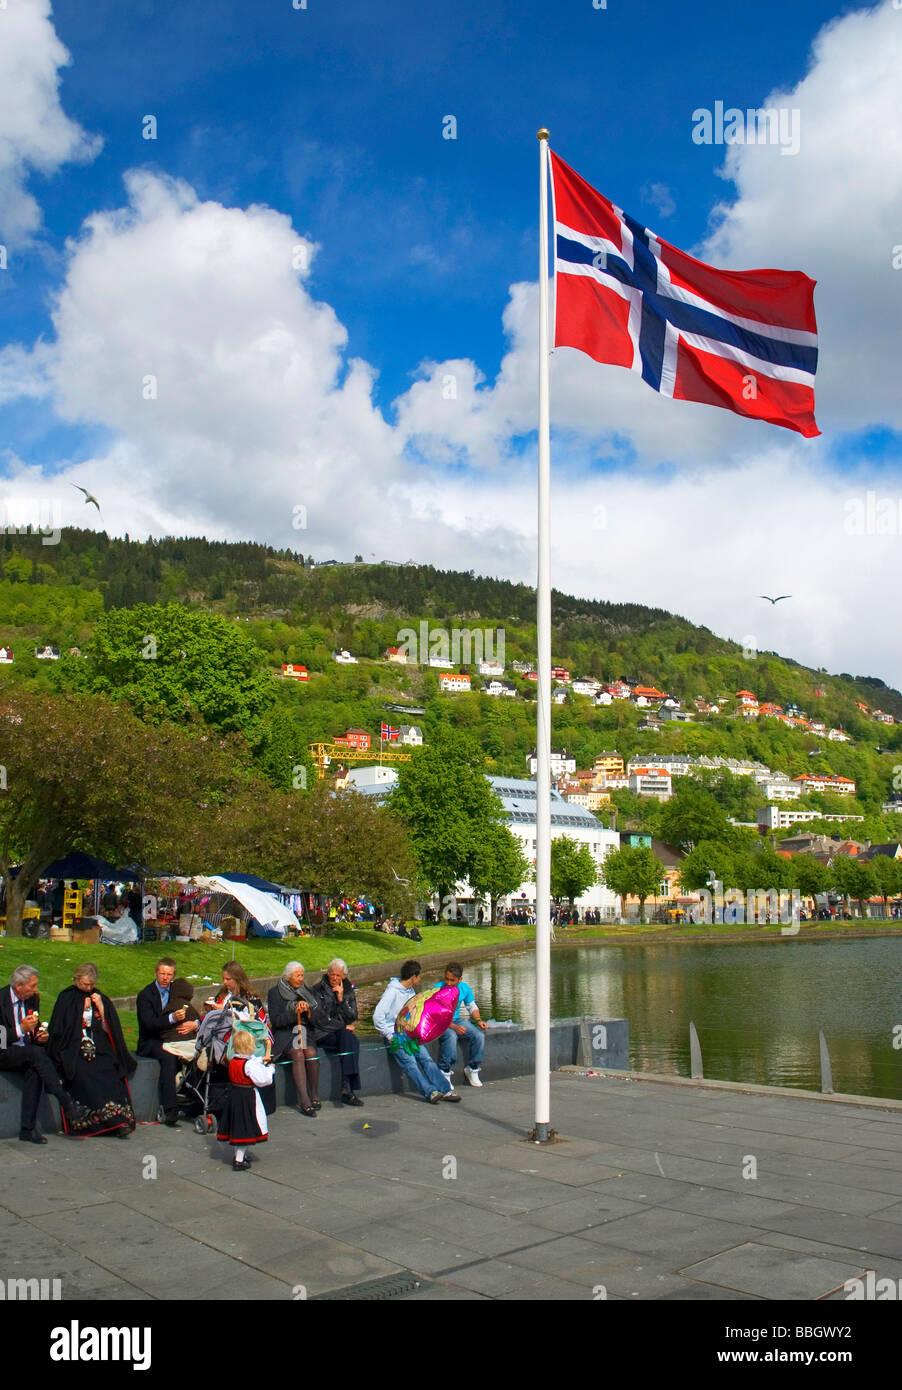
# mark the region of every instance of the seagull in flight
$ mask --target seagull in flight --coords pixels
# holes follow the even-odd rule
[[[761,598],[771,602],[773,605],[782,600],[793,596],[788,594],[786,595],[782,595],[775,598],[765,595],[760,595]]]
[[[95,506],[102,519],[102,514],[98,500],[82,486],[70,483],[75,489],[81,491],[84,495],[85,501],[85,505],[91,504]]]

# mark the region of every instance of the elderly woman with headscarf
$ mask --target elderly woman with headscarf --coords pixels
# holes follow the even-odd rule
[[[316,1001],[312,992],[304,983],[305,973],[304,967],[300,962],[292,961],[285,966],[281,979],[269,992],[267,1005],[270,1025],[273,1032],[273,1060],[290,1059],[293,1079],[298,1098],[297,1108],[301,1114],[314,1119],[321,1106],[318,1091],[318,1076],[319,1064],[315,1046],[310,1044],[307,1025]]]
[[[116,1011],[110,999],[96,989],[98,973],[96,965],[86,962],[78,965],[74,974],[74,984],[59,993],[50,1019],[48,1046],[51,1055],[64,1077],[70,1095],[86,1109],[87,1113],[77,1120],[63,1114],[66,1134],[80,1136],[114,1133],[121,1138],[129,1138],[136,1124],[127,1082],[138,1064],[126,1046]]]

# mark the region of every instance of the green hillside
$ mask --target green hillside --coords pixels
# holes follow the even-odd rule
[[[185,713],[244,733],[264,769],[281,785],[306,745],[356,726],[377,734],[381,719],[420,724],[426,737],[442,721],[468,731],[480,742],[493,773],[522,776],[534,739],[535,683],[512,673],[510,663],[535,657],[535,596],[528,586],[425,566],[359,563],[311,568],[302,555],[254,544],[173,538],[143,543],[67,528],[59,545],[43,547],[40,536],[0,536],[0,643],[14,647],[14,665],[0,667],[0,682],[119,693],[147,717],[172,713],[176,689]],[[662,609],[553,595],[554,660],[575,675],[655,685],[691,706],[695,696],[713,702],[728,695],[723,714],[647,732],[637,730],[646,713],[621,700],[601,709],[571,692],[553,714],[553,744],[569,748],[583,768],[603,749],[616,748],[623,756],[670,751],[752,757],[792,776],[813,771],[851,776],[859,786],[855,805],[848,798],[812,797],[809,805],[867,815],[872,836],[898,834],[900,817],[879,817],[902,752],[902,726],[877,723],[857,708],[857,700],[902,720],[902,696],[875,677],[817,672],[770,652],[745,660],[741,647]],[[504,637],[506,672],[521,698],[495,700],[478,693],[440,696],[436,669],[389,664],[381,654],[424,620],[433,629],[483,629]],[[848,732],[853,743],[834,743],[768,719],[746,721],[735,717],[735,693],[741,689]],[[167,669],[165,650],[152,673],[134,640],[143,622],[165,628],[175,613],[183,615],[171,657],[184,665]],[[281,680],[282,662],[305,664],[310,673],[309,685]],[[62,650],[60,662],[36,662],[32,648],[49,643]],[[339,667],[331,657],[336,647],[351,650],[359,664]],[[426,714],[407,719],[388,704],[425,706]],[[753,818],[754,808],[738,799],[732,809],[739,819]],[[190,615],[216,615],[218,623],[190,625]],[[190,666],[194,684],[185,695],[182,677]],[[171,605],[165,622],[154,605]],[[73,646],[91,660],[67,655]]]

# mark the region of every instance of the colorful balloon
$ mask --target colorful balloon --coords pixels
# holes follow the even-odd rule
[[[402,1048],[414,1053],[419,1046],[436,1038],[449,1027],[459,1002],[459,991],[457,987],[444,985],[415,995],[400,1012],[396,1020],[392,1049]]]

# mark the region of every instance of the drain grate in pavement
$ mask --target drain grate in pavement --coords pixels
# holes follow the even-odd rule
[[[408,1271],[399,1274],[385,1277],[316,1295],[309,1301],[379,1301],[396,1298],[402,1298],[417,1291],[432,1282]]]

